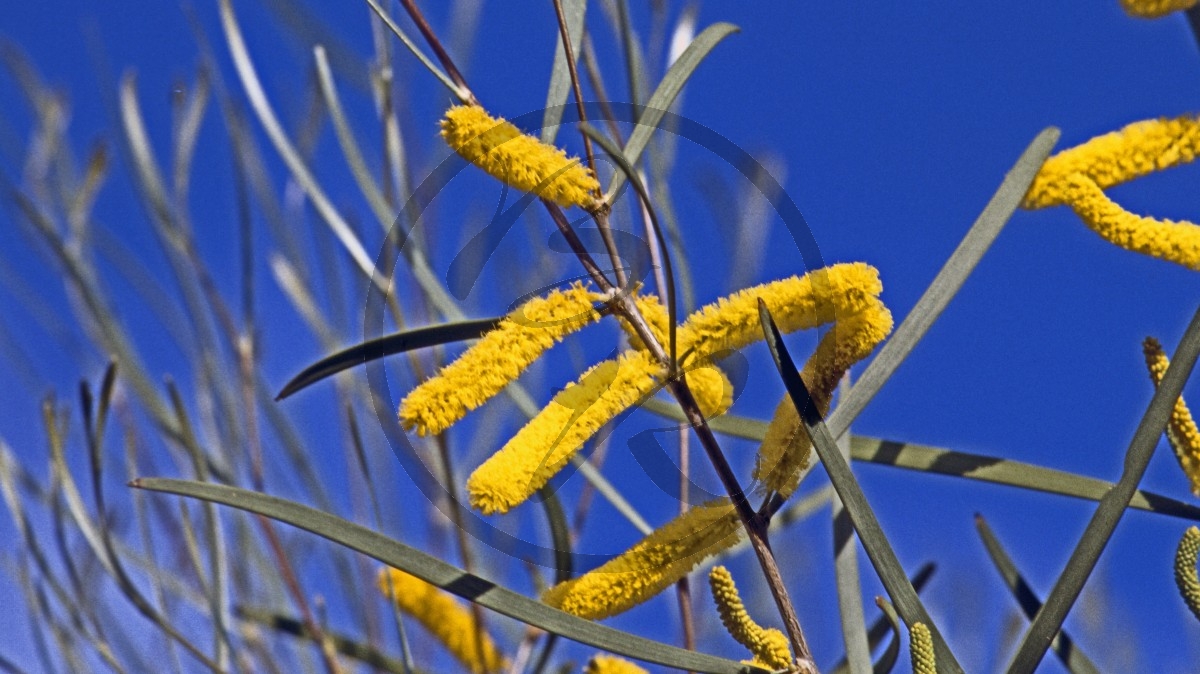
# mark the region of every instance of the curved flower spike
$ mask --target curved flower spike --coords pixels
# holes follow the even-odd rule
[[[471,613],[438,588],[398,569],[386,568],[380,570],[377,582],[380,592],[386,597],[392,597],[400,610],[412,616],[441,643],[458,660],[473,674],[483,674],[500,671],[506,664],[490,637],[485,633],[477,632],[477,626]]]
[[[489,332],[451,364],[413,390],[401,403],[399,414],[402,425],[407,429],[415,428],[420,435],[439,434],[501,391],[547,350],[566,336],[599,319],[600,315],[592,305],[604,297],[578,283],[565,290],[555,290],[544,298],[534,298],[516,309],[495,329]]]
[[[614,656],[598,654],[589,660],[584,670],[584,674],[650,674],[647,670],[628,661]]]
[[[582,576],[556,585],[545,592],[541,598],[547,604],[585,619],[600,619],[621,613],[651,598],[683,577],[707,557],[729,548],[740,540],[742,528],[734,505],[726,499],[719,499],[691,509],[651,533],[624,553]]]
[[[1189,9],[1197,4],[1197,0],[1121,0],[1121,6],[1127,14],[1140,18],[1158,18],[1174,12]]]
[[[793,277],[745,289],[704,307],[692,314],[681,328],[677,337],[679,353],[693,352],[696,359],[703,359],[721,352],[738,350],[763,339],[758,316],[758,299],[764,300],[775,319],[781,332],[785,334],[833,322],[836,318],[854,315],[873,305],[882,289],[877,270],[866,263],[846,263],[815,270],[801,277]]]
[[[1136,215],[1125,210],[1109,198],[1094,181],[1082,174],[1076,174],[1068,178],[1064,193],[1071,207],[1087,226],[1108,241],[1122,248],[1172,262],[1196,271],[1200,271],[1200,226],[1187,221],[1177,222]]]
[[[792,669],[794,662],[787,638],[779,629],[764,629],[752,620],[746,610],[730,573],[724,566],[716,566],[710,571],[709,580],[712,594],[722,622],[726,629],[733,638],[752,653],[755,665],[772,670]]]
[[[485,514],[503,513],[525,501],[560,471],[579,448],[607,422],[652,392],[657,386],[656,377],[663,369],[647,352],[629,351],[614,360],[606,361],[586,372],[579,381],[555,395],[551,402],[497,452],[475,470],[466,482],[470,504]]]
[[[1197,575],[1197,559],[1200,554],[1200,528],[1191,525],[1185,532],[1178,545],[1175,559],[1174,574],[1176,583],[1181,595],[1189,609],[1200,621],[1200,579]]]
[[[921,622],[916,622],[910,628],[910,651],[913,674],[936,674],[936,664],[931,633],[927,626]]]
[[[600,185],[594,175],[576,159],[568,158],[564,151],[523,133],[512,124],[501,118],[492,118],[481,106],[456,106],[449,109],[441,123],[441,134],[446,143],[460,155],[500,181],[554,202],[563,207],[576,206],[593,208]]]
[[[1200,497],[1200,432],[1182,396],[1175,403],[1166,431],[1169,442],[1183,471],[1190,481],[1193,494]],[[1157,339],[1148,336],[1143,343],[1143,350],[1150,377],[1156,388],[1160,384],[1169,364],[1169,360]]]
[[[873,297],[857,314],[837,317],[832,328],[822,339],[800,373],[823,416],[827,412],[832,395],[842,375],[855,363],[866,357],[891,331],[893,324],[891,313],[881,301]],[[753,476],[768,488],[786,498],[794,492],[811,458],[811,443],[792,401],[786,396],[778,406],[758,452]]]
[[[1044,163],[1024,199],[1023,206],[1029,210],[1069,203],[1068,180],[1073,174],[1081,173],[1092,180],[1102,190],[1154,172],[1193,161],[1200,150],[1200,117],[1183,116],[1173,119],[1153,119],[1132,123],[1117,131],[1095,137],[1083,144],[1060,152]]]

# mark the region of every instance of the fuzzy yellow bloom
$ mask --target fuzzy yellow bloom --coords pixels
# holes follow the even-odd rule
[[[645,351],[629,351],[614,360],[606,361],[586,372],[579,381],[563,390],[495,454],[476,469],[466,482],[471,505],[486,514],[503,513],[526,500],[553,477],[601,426],[652,392],[658,384],[655,378],[661,371],[660,365]]]
[[[564,151],[523,133],[512,124],[501,118],[493,118],[480,106],[455,106],[448,110],[441,124],[441,134],[446,143],[460,155],[500,181],[554,202],[564,207],[577,206],[588,208],[594,206],[599,183],[590,170],[579,163],[578,159],[568,158]]]
[[[730,573],[724,566],[716,566],[710,571],[709,578],[710,588],[722,622],[729,634],[752,653],[755,665],[772,670],[790,669],[793,665],[793,658],[787,638],[781,631],[771,628],[764,628],[755,623],[746,610]]]
[[[1200,432],[1182,396],[1175,403],[1166,431],[1169,442],[1183,471],[1190,481],[1193,494],[1200,497]],[[1157,339],[1148,336],[1143,343],[1143,350],[1150,377],[1157,389],[1169,365],[1169,360]]]
[[[873,298],[859,313],[837,319],[833,327],[823,338],[800,373],[808,387],[821,414],[827,413],[832,395],[841,377],[853,364],[866,357],[891,331],[893,324],[891,313],[881,301]],[[799,484],[799,478],[811,459],[811,445],[792,400],[786,396],[776,409],[757,456],[754,475],[767,489],[778,492],[785,497],[790,496]]]
[[[924,623],[918,622],[910,626],[910,651],[913,674],[936,674],[936,663],[931,632]]]
[[[680,353],[694,352],[696,358],[703,359],[724,351],[738,350],[763,339],[757,304],[760,298],[767,304],[781,332],[785,334],[830,323],[839,317],[857,314],[875,302],[882,289],[877,270],[865,263],[846,263],[815,270],[800,277],[792,277],[742,290],[700,309],[689,317],[678,335]]]
[[[1101,190],[1154,172],[1193,161],[1200,150],[1200,117],[1184,116],[1172,119],[1153,119],[1132,123],[1117,131],[1096,137],[1081,145],[1063,151],[1048,159],[1043,165],[1026,195],[1023,206],[1030,210],[1069,203],[1068,180],[1076,173],[1089,177]]]
[[[1174,570],[1176,583],[1181,595],[1189,609],[1200,620],[1200,579],[1197,575],[1197,560],[1200,553],[1200,528],[1192,526],[1186,530],[1177,547]]]
[[[1200,227],[1193,223],[1162,220],[1130,213],[1114,202],[1090,179],[1079,173],[1067,179],[1066,193],[1071,207],[1087,226],[1108,241],[1122,248],[1172,262],[1196,271],[1200,271]]]
[[[708,556],[721,552],[737,543],[742,533],[741,523],[732,503],[723,498],[691,509],[651,533],[624,553],[582,576],[559,584],[547,590],[542,599],[545,603],[586,619],[600,619],[621,613],[651,598],[683,577]]]
[[[647,670],[626,660],[614,656],[598,654],[589,660],[583,674],[649,674]]]
[[[599,319],[600,315],[592,306],[603,297],[579,283],[565,290],[555,290],[545,297],[532,299],[516,309],[455,361],[412,391],[401,403],[399,414],[402,425],[408,429],[416,428],[420,435],[440,433],[500,392],[548,349],[568,335]]]
[[[1189,9],[1197,4],[1197,0],[1120,0],[1121,7],[1131,16],[1142,18],[1158,18],[1174,12]]]
[[[414,618],[441,643],[458,660],[473,674],[482,674],[499,671],[507,664],[488,635],[478,633],[472,614],[442,590],[399,569],[385,568],[380,571],[377,582],[380,592],[386,597],[391,596],[400,610]]]

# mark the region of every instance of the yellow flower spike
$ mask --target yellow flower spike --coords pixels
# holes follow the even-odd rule
[[[480,106],[456,106],[449,109],[441,123],[441,137],[460,155],[500,181],[523,191],[530,192],[564,207],[577,206],[593,208],[600,185],[594,175],[576,159],[568,158],[564,151],[523,133],[516,127],[502,118],[493,118]]]
[[[931,633],[928,627],[924,623],[916,622],[910,628],[910,651],[913,674],[936,674],[936,662]]]
[[[589,660],[584,670],[584,674],[650,674],[647,670],[626,660],[614,656],[598,654]]]
[[[1179,542],[1176,553],[1174,573],[1177,586],[1183,599],[1190,610],[1196,618],[1200,620],[1200,580],[1197,576],[1197,559],[1200,552],[1200,530],[1195,526],[1190,526]]]
[[[477,468],[466,483],[471,505],[485,514],[503,513],[525,501],[566,465],[571,456],[608,421],[642,399],[658,386],[656,378],[663,370],[650,355],[641,351],[630,351],[613,360],[606,361],[586,372],[579,381],[563,390],[495,454]]]
[[[1136,215],[1125,210],[1109,198],[1094,181],[1081,174],[1076,174],[1067,179],[1065,192],[1070,206],[1089,228],[1108,241],[1122,248],[1172,262],[1196,271],[1200,271],[1200,226],[1187,221],[1177,222]]]
[[[593,303],[601,300],[603,296],[576,283],[567,290],[555,290],[544,298],[535,298],[520,306],[451,364],[412,391],[401,403],[399,414],[402,425],[423,435],[441,433],[501,391],[548,349],[568,335],[599,319],[600,315],[593,307]]]
[[[731,575],[724,566],[716,566],[709,572],[709,583],[722,623],[733,638],[752,653],[755,665],[772,670],[792,669],[794,661],[787,638],[782,632],[776,629],[766,629],[760,626],[748,615]]]
[[[393,597],[398,608],[415,619],[441,643],[458,660],[473,674],[485,674],[491,672],[498,672],[505,667],[506,663],[487,633],[478,634],[472,613],[438,588],[397,568],[381,568],[377,581],[378,588],[384,597]]]
[[[692,367],[685,372],[684,378],[698,405],[702,414],[708,419],[721,415],[733,405],[733,385],[721,370],[715,364],[708,364],[703,366]]]
[[[1154,172],[1193,161],[1200,150],[1200,117],[1184,116],[1172,119],[1152,119],[1132,123],[1119,130],[1096,137],[1078,146],[1064,150],[1050,158],[1044,163],[1021,204],[1028,209],[1036,209],[1068,203],[1067,182],[1073,174],[1081,173],[1093,180],[1102,190]]]
[[[782,333],[814,328],[840,317],[856,314],[875,302],[882,288],[876,269],[864,263],[837,264],[810,272],[801,277],[793,277],[742,290],[705,307],[692,314],[680,329],[678,351],[682,354],[690,351],[698,361],[724,351],[737,350],[763,339],[757,304],[761,297],[766,303]]]
[[[1120,4],[1126,13],[1132,16],[1140,18],[1158,18],[1174,12],[1189,9],[1197,4],[1197,0],[1120,0]]]
[[[731,547],[741,539],[742,527],[734,506],[728,499],[719,499],[691,509],[651,533],[625,552],[588,573],[550,588],[541,597],[545,603],[577,616],[595,620],[618,614],[650,599],[682,578],[704,559]]]
[[[1174,451],[1181,467],[1191,484],[1192,493],[1200,498],[1200,432],[1182,396],[1175,403],[1166,431],[1169,443]],[[1143,351],[1152,382],[1158,387],[1169,365],[1169,360],[1157,339],[1148,336],[1143,343]]]
[[[827,413],[832,395],[841,377],[853,364],[866,357],[892,331],[893,319],[889,310],[877,299],[873,299],[860,313],[837,320],[832,328],[822,339],[802,370],[801,375],[813,396],[821,415]],[[776,410],[757,455],[754,475],[767,489],[779,492],[784,497],[790,496],[799,484],[799,479],[811,460],[811,445],[791,398],[784,397]]]

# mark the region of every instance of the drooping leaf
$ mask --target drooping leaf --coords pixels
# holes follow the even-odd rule
[[[196,498],[241,509],[301,528],[413,575],[450,593],[537,628],[610,652],[670,667],[713,674],[766,674],[765,671],[723,658],[684,650],[640,637],[573,616],[450,565],[434,557],[349,521],[303,505],[261,493],[218,484],[159,478],[144,478],[131,482],[134,487]]]

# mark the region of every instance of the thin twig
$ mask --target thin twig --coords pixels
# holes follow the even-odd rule
[[[577,67],[561,0],[553,0],[566,62],[567,64],[580,123],[586,123],[587,119]],[[620,263],[620,257],[607,217],[607,207],[602,204],[594,216],[596,224],[610,257],[619,287],[625,287],[627,280],[624,270]],[[598,178],[592,142],[588,134],[581,131],[588,165],[593,175]],[[597,182],[596,195],[598,201],[603,202],[603,191]]]

